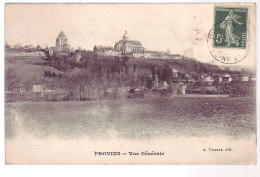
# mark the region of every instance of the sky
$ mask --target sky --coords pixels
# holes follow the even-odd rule
[[[5,9],[5,40],[11,45],[18,43],[25,45],[31,44],[51,47],[55,46],[55,40],[62,29],[68,39],[69,44],[75,49],[79,47],[89,50],[93,49],[94,45],[112,46],[121,39],[126,29],[131,40],[137,40],[141,42],[144,48],[148,50],[165,51],[169,48],[171,53],[185,55],[189,57],[195,58],[199,61],[215,64],[221,64],[210,55],[207,43],[207,38],[209,31],[213,28],[214,16],[214,4],[6,4]],[[238,64],[243,65],[255,65],[255,49],[250,51],[249,56]]]

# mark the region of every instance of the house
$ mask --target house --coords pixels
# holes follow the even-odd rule
[[[76,62],[80,62],[81,56],[82,58],[82,53],[79,51],[77,51],[75,55],[75,60]]]
[[[37,93],[43,93],[44,92],[43,85],[33,85],[32,90],[32,92]]]
[[[29,50],[33,50],[34,49],[33,45],[30,45],[28,46]]]
[[[95,45],[93,49],[93,51],[96,52],[94,53],[99,55],[97,56],[117,56],[122,52],[116,51],[112,48],[114,47],[108,46],[103,46],[101,45],[97,46]]]
[[[42,49],[39,44],[36,48],[37,51],[41,51]]]
[[[143,51],[138,51],[134,52],[130,52],[129,55],[130,56],[136,58],[144,58],[145,56]]]
[[[223,73],[222,76],[223,77],[227,78],[231,77],[229,73]]]
[[[178,60],[182,58],[182,56],[178,54],[169,54],[168,56],[172,59],[177,59]]]
[[[167,89],[168,88],[168,84],[165,80],[163,83],[163,85],[162,89]]]
[[[5,46],[5,50],[10,50],[12,48],[11,45],[9,45],[6,41]]]
[[[232,80],[231,75],[228,73],[223,73],[222,76],[222,82],[225,83],[230,83]]]
[[[18,84],[18,85],[13,87],[9,89],[7,89],[8,91],[6,92],[25,92],[25,88],[24,88]]]
[[[178,89],[178,93],[181,94],[186,94],[187,86],[187,85],[181,82],[180,84],[179,82]]]
[[[252,81],[256,81],[256,76],[254,75],[250,75],[249,80]]]
[[[22,48],[25,50],[29,50],[29,47],[30,46],[26,45]]]
[[[118,56],[119,53],[117,51],[109,50],[104,52],[106,55],[113,56]]]
[[[185,74],[185,78],[187,82],[194,82],[194,78],[190,75],[189,74]]]
[[[242,82],[248,82],[249,80],[249,76],[242,76],[242,79],[241,77]]]
[[[212,85],[214,81],[213,77],[208,75],[204,75],[202,78],[202,82],[207,84],[208,85]]]
[[[236,82],[240,82],[242,80],[242,76],[241,78],[240,74],[234,74],[231,76],[232,80],[232,81]]]
[[[178,70],[177,70],[173,68],[172,67],[173,78],[177,78],[178,76]]]

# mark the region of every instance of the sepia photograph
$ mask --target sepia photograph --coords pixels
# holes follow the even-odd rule
[[[257,148],[256,88],[256,3],[207,3],[187,4],[173,3],[142,4],[126,3],[80,3],[76,4],[66,3],[5,3],[4,63],[5,81],[4,87],[5,101],[5,164],[20,164],[73,164],[148,165],[161,165],[165,164],[176,165],[255,165]]]

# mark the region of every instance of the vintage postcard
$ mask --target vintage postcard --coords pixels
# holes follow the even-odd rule
[[[256,21],[256,7],[255,3],[213,4],[177,4],[115,4],[43,4],[39,3],[25,4],[6,3],[5,9],[5,140],[6,164],[177,164],[243,164],[256,165]]]

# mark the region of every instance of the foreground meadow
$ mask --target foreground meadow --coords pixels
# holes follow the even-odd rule
[[[164,136],[194,136],[198,137],[217,136],[226,136],[236,138],[252,135],[256,132],[256,108],[255,99],[244,97],[239,98],[180,98],[158,99],[137,99],[92,101],[84,102],[39,102],[7,103],[6,106],[5,119],[6,139],[13,139],[22,131],[39,138],[46,138],[53,135],[62,138],[72,138],[86,136],[97,138],[105,138],[109,137],[109,132],[116,132],[118,137],[134,139],[150,138]]]

